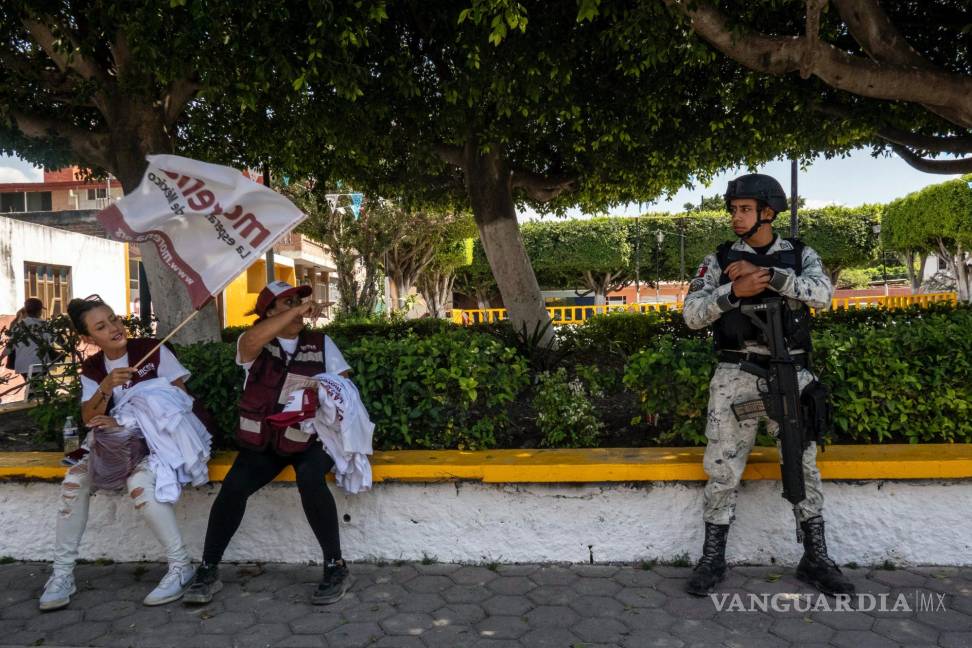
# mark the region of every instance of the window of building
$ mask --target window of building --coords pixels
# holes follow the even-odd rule
[[[22,192],[6,192],[4,193],[0,193],[0,212],[25,212],[25,194]]]
[[[35,297],[42,301],[49,317],[54,317],[65,312],[67,304],[72,297],[71,278],[71,267],[29,262],[24,262],[25,298]]]
[[[613,305],[622,305],[627,303],[627,297],[622,295],[623,296],[608,296],[607,300],[608,304]]]
[[[26,194],[26,204],[28,212],[47,211],[51,211],[52,207],[52,198],[51,192],[31,192]]]
[[[87,200],[92,201],[98,199],[102,199],[107,198],[107,188],[98,188],[94,189],[90,188],[87,191]]]

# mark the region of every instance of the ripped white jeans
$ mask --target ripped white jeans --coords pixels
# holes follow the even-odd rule
[[[91,481],[87,456],[82,461],[69,469],[62,484],[56,526],[54,558],[54,573],[71,573],[78,557],[79,547],[87,522],[91,493]],[[170,565],[190,564],[191,560],[183,542],[172,504],[159,503],[155,498],[155,474],[150,470],[147,457],[136,468],[127,480],[127,495],[140,512],[162,546]]]

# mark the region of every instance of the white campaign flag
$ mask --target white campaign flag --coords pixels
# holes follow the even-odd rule
[[[149,241],[155,244],[164,263],[186,284],[194,308],[198,309],[255,261],[280,238],[304,219],[305,215],[286,198],[246,177],[236,169],[172,155],[146,156],[149,165],[138,188],[99,213],[97,217],[111,238],[138,243]]]

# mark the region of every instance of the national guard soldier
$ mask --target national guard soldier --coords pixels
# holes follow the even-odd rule
[[[734,518],[736,492],[756,436],[759,417],[738,416],[741,404],[760,403],[762,380],[744,367],[767,366],[769,351],[756,326],[739,307],[775,298],[782,301],[786,347],[797,366],[797,379],[803,403],[812,392],[820,408],[819,396],[827,391],[808,370],[810,345],[809,308],[828,307],[834,290],[817,253],[797,239],[784,239],[773,234],[772,223],[777,214],[787,209],[787,198],[780,184],[768,175],[748,174],[731,181],[724,197],[737,241],[724,243],[703,262],[684,302],[684,318],[689,328],[700,329],[711,325],[719,361],[710,384],[704,468],[709,478],[704,491],[705,538],[702,555],[689,580],[687,592],[704,597],[726,576],[725,548],[729,527]],[[797,577],[828,594],[851,594],[855,589],[827,554],[822,513],[823,499],[820,476],[816,463],[816,442],[803,443],[802,466],[806,498],[794,503],[805,551],[797,569]],[[767,431],[777,437],[779,424],[767,419]]]

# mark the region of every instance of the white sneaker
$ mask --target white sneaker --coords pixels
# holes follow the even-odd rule
[[[195,572],[193,565],[175,565],[170,567],[156,588],[145,597],[143,604],[147,606],[154,606],[166,604],[180,599],[192,583]]]
[[[48,580],[39,601],[39,609],[43,611],[49,611],[59,609],[67,606],[70,602],[70,597],[77,591],[74,578],[72,573],[54,573]]]

